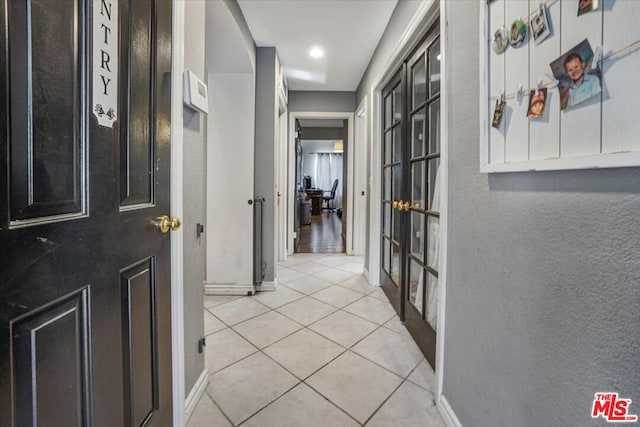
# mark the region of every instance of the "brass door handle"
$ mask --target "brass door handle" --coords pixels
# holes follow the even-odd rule
[[[153,223],[158,230],[164,234],[168,232],[169,230],[176,231],[181,227],[181,219],[177,217],[171,218],[165,214],[154,219]]]
[[[174,217],[171,219],[171,223],[170,227],[172,231],[176,231],[180,229],[181,225],[181,219],[177,217]]]

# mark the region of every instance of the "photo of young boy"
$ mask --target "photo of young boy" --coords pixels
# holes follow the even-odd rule
[[[550,36],[551,32],[549,26],[546,14],[546,9],[547,8],[543,7],[534,13],[530,21],[531,33],[535,43],[537,45]]]
[[[496,54],[500,54],[504,52],[508,45],[508,36],[504,28],[500,28],[495,31],[492,44],[493,49]]]
[[[536,94],[536,90],[531,90],[529,98],[529,105],[527,113],[527,118],[538,118],[543,116],[545,108],[547,95],[547,88],[541,88]]]
[[[599,68],[591,69],[590,65],[593,58],[593,51],[587,39],[585,40],[554,61],[550,64],[554,77],[558,82],[561,110],[572,107],[589,99],[601,93],[601,71]]]
[[[513,22],[511,26],[511,32],[509,42],[512,47],[516,48],[522,45],[525,40],[526,36],[527,27],[522,20],[518,19]]]

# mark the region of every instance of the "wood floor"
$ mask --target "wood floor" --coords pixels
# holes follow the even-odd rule
[[[301,253],[341,253],[345,251],[345,247],[342,235],[342,222],[335,212],[323,212],[320,214],[311,216],[311,225],[301,225],[299,230],[300,236],[300,243],[296,252]]]

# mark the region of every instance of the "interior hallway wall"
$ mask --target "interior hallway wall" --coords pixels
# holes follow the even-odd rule
[[[205,146],[205,115],[183,106],[183,177],[184,181],[183,194],[183,223],[182,228],[184,251],[184,322],[185,390],[188,395],[204,368],[203,354],[198,353],[198,340],[204,335],[203,326],[203,296],[202,283],[204,279],[205,246],[204,237],[196,238],[196,223],[205,224],[205,168],[204,164]],[[184,66],[192,71],[201,79],[206,80],[204,60],[205,42],[205,0],[192,0],[185,3],[185,27]]]
[[[353,112],[356,107],[356,93],[345,91],[290,91],[288,101],[288,110],[292,112]]]
[[[263,210],[263,259],[266,264],[264,282],[274,282],[276,256],[275,251],[275,194],[276,178],[275,174],[276,156],[275,152],[276,144],[276,127],[279,122],[278,98],[276,92],[276,83],[277,53],[275,47],[257,47],[256,52],[255,120],[255,176],[254,185],[255,197],[261,197],[265,198]]]
[[[449,46],[448,66],[449,98],[449,246],[444,368],[444,394],[464,426],[603,426],[603,421],[590,418],[594,393],[601,391],[619,392],[622,397],[632,399],[632,412],[640,415],[640,220],[640,168],[489,174],[479,174],[479,66],[478,59],[479,9],[485,2],[447,1]]]
[[[253,287],[253,206],[247,203],[254,198],[253,183],[254,170],[255,54],[255,45],[236,0],[206,1],[206,43],[205,66],[207,74],[209,102],[209,114],[207,118],[207,162],[206,175],[207,193],[206,197],[207,219],[205,238],[207,247],[206,280],[205,286],[208,292],[230,292],[245,293]]]
[[[356,105],[360,105],[365,96],[367,96],[367,104],[368,124],[372,123],[372,115],[373,108],[370,94],[371,86],[374,82],[374,80],[383,69],[394,50],[405,30],[421,4],[421,0],[400,0],[396,5],[383,34],[377,46],[358,86],[356,93],[356,101],[354,104],[354,111]],[[364,260],[366,270],[369,270],[369,259],[370,237],[369,233],[371,216],[366,214],[366,236]],[[366,167],[366,176],[371,178],[371,166],[370,162],[371,156],[371,135],[368,131],[368,140],[366,144],[368,152],[366,156],[368,160]],[[370,207],[371,190],[370,181],[367,177],[366,206]]]
[[[235,74],[209,73],[208,86],[211,94],[207,136],[208,143],[207,160],[207,228],[209,235],[207,242],[207,283],[219,285],[253,285],[253,206],[247,203],[254,198],[254,78],[253,74],[233,73]]]

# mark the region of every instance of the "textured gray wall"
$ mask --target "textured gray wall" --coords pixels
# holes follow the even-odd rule
[[[374,52],[366,70],[358,86],[356,93],[356,105],[359,105],[363,98],[369,94],[370,87],[374,80],[382,70],[412,18],[420,5],[421,0],[399,0],[396,5],[383,34]]]
[[[366,69],[356,91],[356,101],[355,105],[359,106],[365,96],[369,96],[371,87],[378,75],[383,69],[411,20],[415,14],[421,2],[418,0],[400,0],[396,5],[391,17]],[[368,231],[370,228],[370,215],[366,215],[366,237],[364,259],[365,269],[369,271],[369,259],[370,237]],[[371,176],[371,166],[370,161],[371,157],[370,148],[370,142],[367,145],[367,157],[368,161],[366,168],[367,177]],[[368,127],[372,119],[372,100],[368,99],[367,111],[368,119]],[[368,184],[369,180],[367,178],[366,206],[370,206],[371,189]],[[371,140],[371,135],[368,135],[369,141]]]
[[[444,373],[444,394],[464,426],[593,426],[606,424],[589,416],[596,391],[615,391],[633,400],[632,411],[640,415],[640,174],[638,168],[533,173],[479,174],[479,70],[478,60],[479,8],[483,2],[471,1],[447,1],[449,10],[449,97],[449,241]]]
[[[344,139],[344,131],[343,127],[336,128],[322,127],[302,127],[301,130],[303,140],[333,140]]]
[[[257,47],[256,51],[255,136],[255,197],[264,197],[266,200],[264,204],[263,229],[263,256],[266,263],[265,281],[274,281],[274,265],[276,261],[274,250],[275,226],[274,198],[275,178],[275,145],[276,107],[276,49],[272,47]]]
[[[353,112],[356,107],[355,101],[356,97],[355,92],[333,91],[289,91],[288,98],[288,110],[292,112]]]
[[[249,53],[249,57],[254,73],[256,68],[256,49],[255,42],[249,28],[245,18],[237,1],[238,0],[223,0],[226,6],[235,20],[239,30],[242,34],[247,50]]]
[[[185,325],[184,336],[185,358],[185,390],[188,395],[204,368],[203,354],[198,353],[198,341],[203,335],[203,291],[205,248],[204,238],[196,239],[196,223],[205,223],[205,184],[204,163],[205,153],[204,144],[205,134],[203,113],[197,113],[184,106],[183,115],[184,126],[183,133],[184,155],[184,210],[183,225],[184,263],[184,317]],[[205,1],[191,0],[185,3],[185,40],[184,63],[185,69],[190,69],[203,81],[207,80],[204,72],[205,26]]]

